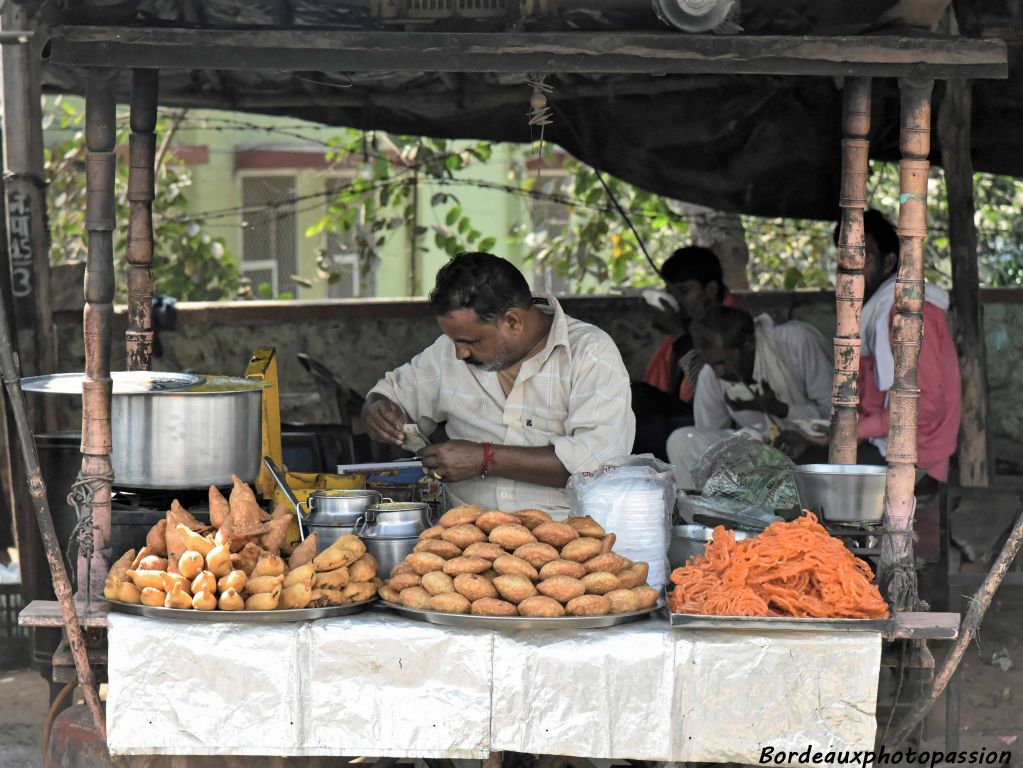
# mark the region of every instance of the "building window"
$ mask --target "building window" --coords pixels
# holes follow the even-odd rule
[[[328,252],[328,257],[332,262],[332,273],[338,277],[336,281],[328,283],[328,297],[336,299],[343,298],[356,298],[360,296],[360,274],[358,253],[340,253],[332,250]]]
[[[298,273],[297,226],[295,209],[296,185],[294,175],[246,175],[241,178],[243,214],[242,261],[242,273],[251,280],[254,292],[257,296],[263,293],[276,297],[286,293],[298,297],[298,286],[292,278]]]
[[[541,197],[529,197],[528,205],[532,236],[527,241],[527,245],[536,251],[540,250],[549,239],[560,234],[569,223],[570,211],[567,206],[554,200],[548,200]],[[533,290],[559,295],[572,293],[569,277],[561,274],[549,263],[534,262],[532,280]],[[556,169],[542,172],[533,189],[537,192],[550,195],[559,194],[571,197],[572,178],[568,175]]]
[[[367,230],[364,210],[356,211],[356,216],[353,226],[343,233],[327,230],[325,234],[324,247],[325,259],[330,266],[331,274],[339,278],[327,284],[327,298],[355,298],[375,295],[375,277],[373,269],[364,270],[360,262],[358,240],[359,236],[369,238],[375,235]],[[353,176],[332,176],[326,179],[325,185],[328,200],[333,200],[343,188],[351,184],[353,180]]]

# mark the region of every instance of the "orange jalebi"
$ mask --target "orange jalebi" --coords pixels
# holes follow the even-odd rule
[[[684,566],[674,570],[670,578],[676,586],[669,596],[669,604],[673,612],[741,616],[778,616],[828,618],[885,618],[889,615],[887,606],[878,589],[872,582],[874,575],[867,563],[853,555],[840,540],[831,536],[811,512],[792,522],[773,523],[758,537],[736,542],[734,533],[720,526],[714,530],[713,541],[707,545],[704,555],[693,557]]]

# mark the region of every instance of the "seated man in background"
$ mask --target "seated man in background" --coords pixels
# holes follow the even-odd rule
[[[662,305],[654,310],[654,327],[666,334],[647,366],[642,381],[633,383],[633,409],[637,418],[635,454],[652,453],[662,459],[667,459],[666,441],[673,429],[693,423],[692,405],[697,377],[703,364],[695,347],[689,328],[691,322],[700,319],[708,308],[721,305],[739,306],[724,282],[722,267],[716,255],[708,247],[688,246],[676,250],[661,266],[660,272],[675,306]]]
[[[894,381],[895,368],[891,342],[895,286],[899,255],[899,240],[894,228],[879,211],[871,209],[866,212],[864,219],[866,244],[864,303],[861,315],[860,408],[858,434],[861,443],[858,459],[861,463],[885,463],[889,425],[889,391]],[[960,422],[961,382],[957,353],[945,318],[950,299],[945,291],[928,283],[925,287],[923,344],[920,353],[918,375],[920,394],[918,420],[918,467],[935,481],[947,482],[950,457],[956,448]]]
[[[720,306],[708,310],[692,327],[694,342],[705,363],[698,377],[694,402],[694,427],[675,430],[667,441],[668,460],[675,465],[678,484],[682,489],[694,489],[691,469],[710,446],[740,429],[777,445],[796,459],[816,461],[822,449],[799,438],[795,420],[826,419],[830,416],[833,369],[826,342],[816,329],[798,320],[776,325],[766,313],[754,319],[747,311]]]

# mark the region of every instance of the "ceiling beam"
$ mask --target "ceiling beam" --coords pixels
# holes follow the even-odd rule
[[[857,37],[735,36],[691,35],[666,32],[452,33],[302,29],[218,29],[81,26],[56,26],[38,31],[33,43],[50,64],[77,67],[134,67],[345,72],[527,72],[667,74],[737,74],[948,78],[1004,78],[1008,75],[1006,46],[1002,41],[941,37],[861,36]]]

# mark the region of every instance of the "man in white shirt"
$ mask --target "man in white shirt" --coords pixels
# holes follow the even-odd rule
[[[723,306],[711,309],[693,328],[694,340],[706,363],[698,377],[694,405],[694,427],[676,430],[668,439],[667,451],[681,488],[694,488],[691,469],[710,446],[739,429],[769,442],[776,441],[791,453],[805,451],[809,444],[794,437],[800,431],[795,423],[829,418],[832,389],[833,368],[825,340],[812,326],[794,320],[776,326],[767,314],[754,317],[742,310]]]
[[[370,391],[362,414],[371,438],[407,448],[407,425],[414,424],[427,435],[445,420],[449,441],[417,450],[425,469],[446,482],[450,501],[506,511],[537,507],[557,517],[567,517],[570,504],[563,490],[571,473],[597,470],[601,465],[631,452],[635,431],[628,374],[616,345],[604,331],[565,315],[554,296],[533,297],[523,276],[511,263],[487,253],[461,253],[439,271],[429,301],[444,335],[408,363],[385,375]]]

